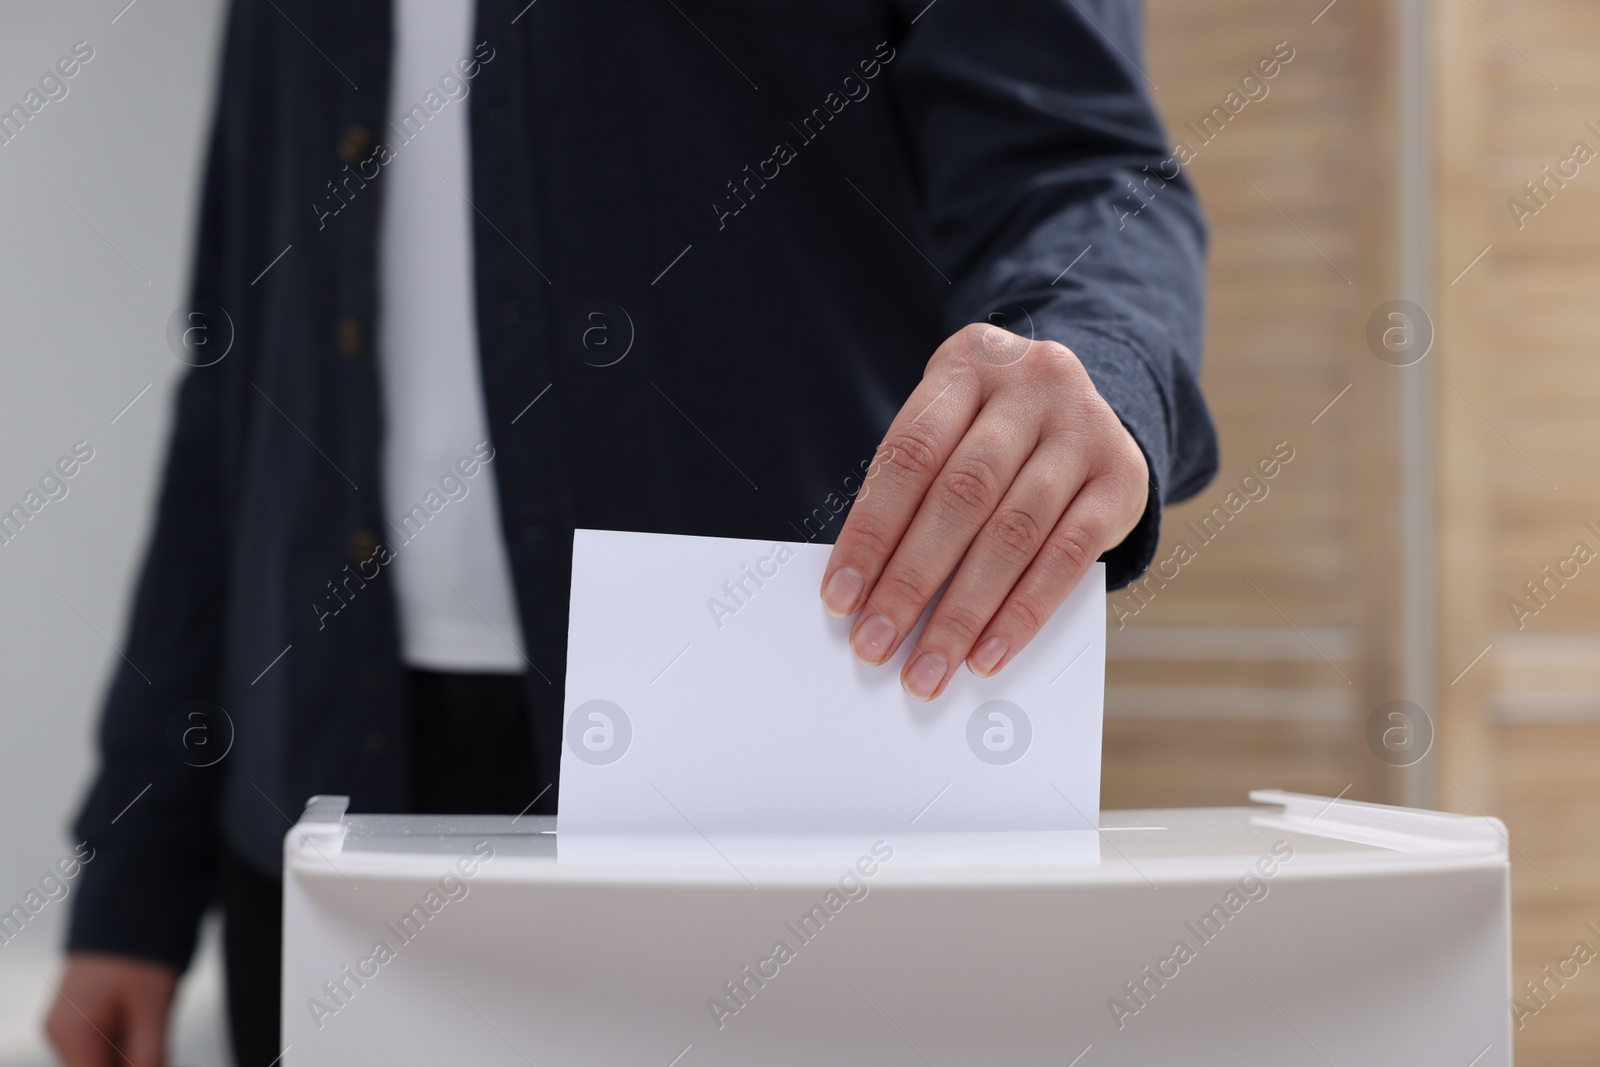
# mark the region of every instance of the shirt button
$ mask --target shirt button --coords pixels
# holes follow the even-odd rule
[[[358,566],[372,559],[377,547],[377,539],[371,528],[361,527],[354,530],[350,535],[347,546],[349,557]]]
[[[507,326],[515,326],[518,321],[518,306],[514,298],[507,297],[502,300],[502,321]]]
[[[354,165],[366,158],[372,142],[370,131],[362,124],[353,124],[345,128],[339,139],[337,148],[340,159],[347,164]]]
[[[360,320],[351,316],[346,316],[339,319],[336,329],[336,340],[339,351],[346,358],[355,358],[361,355],[365,348],[365,332]]]
[[[541,524],[523,524],[519,529],[518,534],[521,541],[526,544],[533,545],[540,543],[543,539],[545,531]]]
[[[383,734],[377,732],[373,732],[368,734],[365,740],[365,747],[368,752],[374,754],[379,754],[383,752],[387,746],[387,740]]]

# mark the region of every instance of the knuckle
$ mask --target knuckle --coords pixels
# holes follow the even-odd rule
[[[1133,481],[1144,481],[1148,473],[1148,466],[1138,445],[1126,431],[1122,430],[1119,423],[1117,430],[1117,437],[1110,464],[1111,471],[1118,478]]]
[[[1134,522],[1143,514],[1151,492],[1149,467],[1137,443],[1118,423],[1114,432],[1115,436],[1098,462],[1098,472],[1091,480],[1105,503],[1101,512],[1107,529],[1123,521]]]
[[[1031,361],[1036,370],[1056,376],[1074,377],[1083,370],[1075,354],[1066,346],[1053,340],[1044,340],[1033,343],[1033,352],[1038,358]]]
[[[981,615],[968,605],[946,601],[940,604],[934,620],[930,622],[928,629],[934,633],[933,638],[924,640],[924,644],[958,645],[963,649],[970,649],[989,621],[988,617]]]
[[[886,561],[895,546],[885,522],[863,509],[853,509],[848,522],[848,545],[850,558],[866,557],[870,560]],[[842,536],[841,541],[847,540]]]
[[[991,463],[979,457],[972,456],[954,460],[941,474],[937,482],[942,504],[948,509],[962,515],[988,511],[999,492],[1000,474]]]
[[[1149,465],[1144,456],[1143,452],[1131,436],[1123,431],[1123,447],[1119,455],[1118,462],[1123,475],[1131,484],[1148,484],[1150,476]]]
[[[1081,524],[1064,525],[1051,536],[1045,547],[1053,566],[1068,574],[1082,574],[1098,557],[1098,550],[1094,547],[1100,540]]]
[[[930,480],[940,468],[940,454],[934,435],[927,429],[912,423],[892,431],[885,443],[891,454],[883,463],[887,469],[899,472],[902,476],[912,480]]]
[[[1037,633],[1043,626],[1051,614],[1048,606],[1041,601],[1037,593],[1025,589],[1015,594],[1011,600],[1007,610],[1013,623],[1025,633],[1030,634]]]
[[[953,338],[954,342],[943,347],[948,365],[965,373],[980,372],[986,361],[985,356],[994,346],[995,325],[983,322],[972,322],[962,327]]]
[[[1036,343],[1039,353],[1044,359],[1054,363],[1065,364],[1077,364],[1076,355],[1065,345],[1057,341],[1047,339]]]
[[[938,584],[918,570],[899,563],[884,572],[871,594],[871,599],[880,612],[898,618],[899,608],[906,607],[919,610],[933,594]]]
[[[1051,397],[1068,399],[1074,407],[1078,406],[1088,383],[1087,374],[1070,351],[1056,342],[1035,342],[1028,358],[1022,362],[1024,375],[1031,388],[1048,392]]]
[[[1028,561],[1035,555],[1044,537],[1043,526],[1034,514],[1024,508],[1013,506],[1004,506],[991,517],[989,533],[993,548],[1007,563],[1015,565]]]
[[[1148,469],[1139,456],[1137,462],[1125,459],[1112,475],[1118,501],[1122,512],[1136,518],[1144,512],[1151,492]]]
[[[965,325],[957,332],[963,343],[962,348],[970,352],[977,346],[982,344],[989,330],[994,329],[990,323],[975,321]]]

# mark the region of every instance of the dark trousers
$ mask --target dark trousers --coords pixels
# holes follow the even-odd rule
[[[436,814],[492,814],[547,813],[554,810],[554,786],[539,780],[521,676],[410,672],[410,745],[412,754],[413,812]],[[281,1055],[279,1037],[282,880],[264,875],[224,847],[219,886],[223,912],[228,1012],[234,1057],[238,1067],[270,1067]]]

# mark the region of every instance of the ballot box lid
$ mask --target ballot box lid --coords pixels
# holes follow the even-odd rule
[[[1315,878],[1506,866],[1510,841],[1500,820],[1260,789],[1247,807],[1103,811],[1098,829],[1001,833],[926,833],[888,827],[880,834],[823,836],[781,835],[557,835],[554,816],[456,816],[349,814],[346,796],[314,796],[285,841],[286,868],[306,876],[412,878],[436,872],[443,857],[494,856],[481,876],[512,881],[685,884],[818,884],[838,877],[840,870],[892,854],[875,880],[908,884],[1159,883],[1233,878],[1252,866],[1273,869],[1288,854],[1295,860],[1281,869],[1286,878]]]

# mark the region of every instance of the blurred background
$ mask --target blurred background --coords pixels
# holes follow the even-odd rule
[[[1243,804],[1250,788],[1273,787],[1502,817],[1513,842],[1515,985],[1568,957],[1600,916],[1600,368],[1600,164],[1600,7],[1585,0],[1147,0],[1148,51],[1140,64],[1213,221],[1206,389],[1222,431],[1222,472],[1213,486],[1169,516],[1156,577],[1112,598],[1103,804],[1110,808]],[[93,722],[119,643],[179,368],[164,338],[186,282],[201,135],[210,110],[222,0],[96,0],[63,4],[6,4],[0,15],[0,107],[9,108],[80,41],[93,56],[0,152],[0,502],[9,508],[80,441],[93,456],[1,552],[0,905],[18,902],[72,846],[65,829],[89,773]],[[0,1066],[48,1063],[37,1032],[67,905],[55,902],[0,948]],[[1600,970],[1584,967],[1517,1032],[1519,1064],[1592,1066],[1600,1049]],[[214,932],[184,993],[175,1063],[223,1064]],[[1277,461],[1266,495],[1228,494],[1262,460]]]

